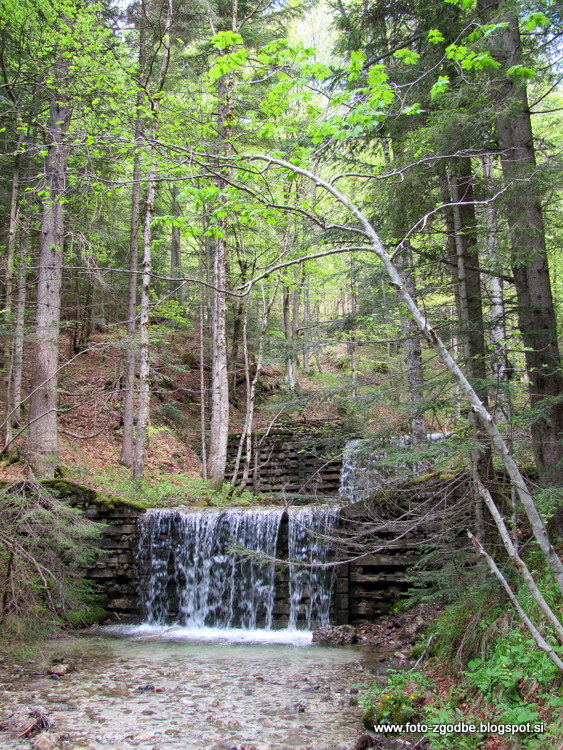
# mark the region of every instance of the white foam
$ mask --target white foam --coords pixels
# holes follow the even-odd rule
[[[306,646],[312,643],[312,631],[289,629],[272,630],[258,629],[254,630],[236,629],[225,629],[204,627],[200,628],[186,627],[175,625],[168,626],[141,624],[139,625],[118,625],[102,627],[101,631],[108,634],[128,636],[138,640],[178,640],[212,642],[281,644],[299,646]]]

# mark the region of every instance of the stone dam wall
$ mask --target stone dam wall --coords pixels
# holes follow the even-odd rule
[[[259,432],[252,435],[252,456],[250,464],[248,487],[255,493],[294,493],[303,494],[309,497],[338,495],[342,461],[341,454],[343,443],[328,435],[322,433],[316,434],[304,425],[302,433],[295,429],[273,429],[267,433]],[[228,466],[227,477],[231,479],[236,459],[240,435],[231,435],[228,442]],[[237,477],[240,483],[244,458],[244,453]]]
[[[398,524],[388,522],[384,531],[368,538],[366,544],[373,552],[336,566],[336,577],[333,621],[337,624],[356,623],[388,613],[410,585],[406,570],[419,559],[421,547],[428,536],[428,530],[421,526],[408,533]],[[118,498],[99,496],[89,488],[58,482],[57,487],[60,496],[74,506],[81,508],[88,518],[106,524],[99,542],[100,554],[84,571],[85,578],[91,582],[94,592],[100,597],[102,605],[120,621],[133,621],[140,616],[137,592],[139,584],[137,567],[138,519],[146,509]],[[283,627],[287,624],[288,608],[287,600],[289,575],[288,566],[280,566],[276,571],[279,592],[274,611],[276,627]],[[371,511],[366,504],[358,503],[343,507],[340,516],[341,529],[354,533],[355,524],[362,524]],[[423,504],[436,494],[436,485],[414,487],[408,495],[412,502]],[[280,558],[287,547],[287,520],[280,530]],[[464,481],[459,481],[457,493],[463,492]]]
[[[64,498],[74,506],[82,509],[88,518],[105,524],[99,543],[100,554],[84,571],[85,578],[90,581],[94,592],[100,599],[103,606],[120,621],[132,621],[139,617],[139,604],[137,594],[137,520],[145,510],[115,500],[110,504],[98,499],[93,491],[86,488],[78,488],[64,493]],[[418,557],[417,542],[402,541],[380,554],[367,555],[350,563],[337,565],[333,619],[336,624],[355,623],[387,613],[408,586],[406,570]],[[287,566],[280,566],[276,571],[278,597],[275,604],[275,626],[282,627],[287,626],[289,574]],[[280,550],[286,545],[287,523],[281,527]]]

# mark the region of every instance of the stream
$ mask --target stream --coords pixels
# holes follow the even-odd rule
[[[380,652],[355,646],[334,648],[311,644],[311,634],[300,631],[226,631],[142,626],[115,628],[82,637],[49,642],[44,645],[43,662],[23,659],[3,670],[0,686],[0,708],[3,716],[19,705],[39,706],[54,724],[49,733],[58,735],[56,747],[62,750],[128,750],[133,747],[154,750],[351,750],[361,727],[361,710],[357,705],[357,684],[372,682],[383,658]],[[30,748],[30,740],[11,738],[4,732],[0,733],[0,747],[6,750]],[[67,674],[48,674],[54,661],[70,668]]]

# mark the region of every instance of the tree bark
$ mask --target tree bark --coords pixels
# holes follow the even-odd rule
[[[227,281],[227,270],[228,248],[227,244],[228,224],[227,217],[218,220],[219,235],[215,240],[213,262],[213,279],[211,377],[211,396],[210,437],[207,466],[209,479],[214,489],[221,489],[225,479],[229,422],[229,397],[226,322],[226,296],[224,291]],[[232,131],[235,80],[234,71],[227,76],[220,78],[218,84],[218,105],[217,118],[223,156],[228,156],[232,150],[230,139]],[[233,0],[231,11],[231,31],[237,32],[237,0]],[[227,182],[220,176],[216,181],[220,190],[225,190]],[[221,166],[221,171],[228,177],[229,169]],[[222,193],[219,197],[219,203],[224,203],[226,199]]]
[[[181,236],[180,227],[175,224],[171,227],[170,252],[170,274],[173,279],[180,277],[182,272],[181,261]],[[176,184],[173,184],[171,190],[171,213],[173,218],[179,218],[181,213],[180,205],[178,199],[178,188]],[[181,303],[184,298],[184,289],[183,285],[177,292],[178,281],[171,281],[171,291],[175,293],[175,296]]]
[[[284,286],[282,295],[283,315],[284,332],[286,352],[285,353],[285,361],[286,369],[285,380],[287,384],[288,390],[292,392],[296,390],[298,386],[297,377],[297,363],[295,351],[296,345],[295,337],[297,325],[295,317],[299,309],[299,292],[296,287],[292,292],[289,286]]]
[[[136,99],[136,111],[134,131],[135,143],[135,150],[133,166],[133,180],[131,198],[131,215],[129,253],[129,269],[127,323],[127,337],[123,392],[123,427],[120,463],[129,467],[133,467],[134,447],[135,381],[136,373],[137,343],[135,339],[136,331],[137,303],[138,240],[140,221],[141,152],[144,133],[144,118],[141,110],[145,96],[143,90],[139,88]],[[144,23],[141,22],[138,60],[139,76],[143,75],[146,62],[146,34]]]
[[[13,306],[14,267],[15,269],[14,254],[19,205],[19,190],[20,172],[19,157],[16,153],[13,166],[8,219],[8,225],[6,249],[5,291],[3,319],[5,329],[3,351],[4,383],[4,402],[5,406],[4,421],[4,445],[8,445],[11,441],[12,435],[12,423],[11,414],[13,401],[11,391],[11,372],[13,365],[13,341],[11,336],[8,332],[12,326]],[[21,143],[20,137],[18,150]]]
[[[25,325],[25,314],[27,283],[26,275],[27,271],[27,256],[29,240],[29,226],[27,222],[21,229],[20,238],[20,253],[18,269],[14,337],[10,373],[10,383],[8,407],[6,417],[11,423],[11,428],[20,427],[21,421],[22,383]]]
[[[507,353],[506,314],[504,300],[504,283],[502,278],[494,274],[487,277],[485,282],[488,287],[488,291],[490,302],[490,337],[494,352],[491,370],[497,384],[493,409],[493,413],[497,423],[505,422],[511,424],[511,405],[509,387],[509,367]],[[486,255],[488,266],[493,269],[498,268],[499,228],[495,203],[489,202],[484,208],[487,231]],[[485,155],[482,159],[485,186],[489,196],[493,196],[493,156]]]
[[[145,211],[143,241],[142,281],[140,307],[139,332],[139,391],[137,415],[137,425],[133,466],[133,478],[137,479],[142,478],[144,471],[145,450],[147,425],[149,420],[150,402],[150,386],[149,382],[150,368],[149,333],[148,327],[149,321],[152,253],[152,221],[154,209],[156,167],[153,155],[153,161],[149,175]]]
[[[226,286],[226,278],[227,246],[226,239],[217,238],[214,249],[213,282],[212,335],[211,372],[211,394],[210,441],[208,456],[208,476],[214,489],[220,489],[224,481],[226,468],[229,414],[228,371],[226,329],[226,297],[223,291]],[[226,237],[227,225],[226,220],[221,219],[221,228]]]
[[[420,335],[418,329],[412,320],[401,315],[401,327],[403,342],[403,352],[407,373],[407,380],[409,388],[409,397],[413,413],[410,432],[413,447],[426,443],[426,424],[422,405],[424,401],[424,381]],[[408,244],[397,259],[397,266],[403,277],[407,288],[412,297],[416,301],[416,283],[412,272],[413,262],[411,249]]]
[[[142,281],[139,326],[139,393],[137,415],[137,426],[132,477],[139,480],[144,473],[146,434],[150,410],[150,382],[149,318],[152,254],[152,223],[154,211],[156,171],[156,155],[154,145],[150,146],[150,170],[147,183],[147,195],[145,205],[143,244]],[[158,129],[158,105],[160,95],[163,89],[170,58],[170,31],[173,14],[172,0],[167,0],[167,8],[162,36],[160,40],[163,50],[160,67],[154,86],[154,93],[151,98],[151,126],[150,131],[151,145],[156,140]]]
[[[512,249],[511,262],[517,297],[519,326],[525,350],[530,399],[533,415],[531,429],[535,461],[543,482],[555,484],[563,484],[563,400],[563,378],[545,240],[545,231],[540,196],[535,180],[536,164],[534,143],[526,85],[505,75],[499,91],[503,98],[503,111],[497,116],[496,129],[504,179],[510,186],[506,199],[506,211]],[[483,19],[507,22],[509,26],[497,30],[495,34],[497,45],[494,54],[505,70],[522,62],[522,50],[518,19],[511,6],[499,0],[479,0],[478,7]]]
[[[69,151],[66,135],[71,121],[71,108],[67,98],[62,92],[54,90],[51,95],[48,124],[46,129],[48,150],[45,165],[45,196],[43,200],[38,279],[37,284],[37,301],[33,375],[29,419],[29,438],[30,462],[36,477],[53,478],[58,460],[57,375],[58,368],[64,228],[64,199]],[[59,80],[66,75],[66,64],[59,62],[55,75]]]

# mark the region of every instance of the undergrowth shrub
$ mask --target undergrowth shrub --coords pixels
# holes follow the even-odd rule
[[[364,720],[367,726],[377,723],[415,723],[437,725],[473,724],[479,729],[482,722],[500,725],[530,725],[530,731],[518,731],[515,735],[478,731],[471,733],[427,733],[432,750],[475,750],[485,748],[508,750],[549,750],[563,746],[563,727],[560,720],[563,710],[563,676],[544,652],[540,651],[494,579],[485,579],[459,592],[457,598],[446,605],[414,650],[430,652],[431,658],[419,670],[390,673],[384,684],[375,683],[363,696]],[[540,558],[534,566],[542,592],[557,612],[561,610],[560,598],[550,573]],[[520,590],[517,597],[530,618],[539,620],[537,606],[527,590]],[[557,642],[548,626],[542,625],[542,631],[553,643]],[[534,563],[532,554],[527,556],[528,565]],[[555,648],[563,656],[563,647]],[[429,634],[433,640],[428,648]]]
[[[73,508],[58,499],[40,484],[26,481],[0,489],[0,639],[32,639],[63,624],[79,623],[78,612],[88,612],[92,605],[92,594],[81,576],[80,568],[97,554],[93,543],[99,536],[102,526],[87,519],[79,509]]]

